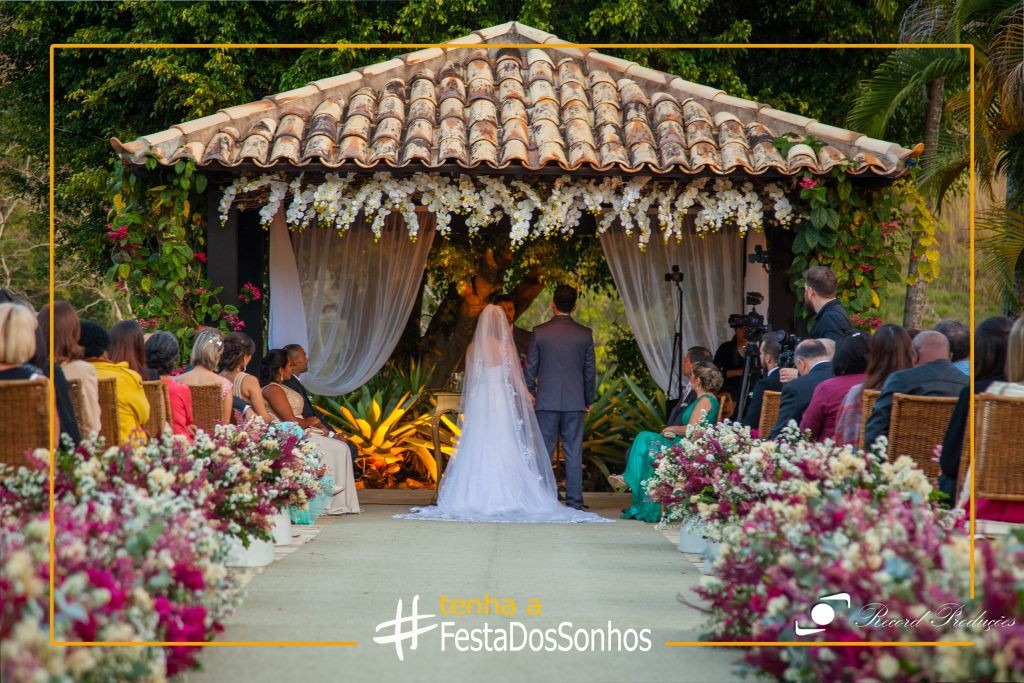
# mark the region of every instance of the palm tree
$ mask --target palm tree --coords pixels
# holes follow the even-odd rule
[[[937,214],[947,193],[963,181],[970,164],[970,134],[974,134],[976,171],[983,188],[992,193],[992,181],[1001,171],[1007,174],[1008,194],[1019,195],[1024,177],[1020,154],[1010,154],[1010,141],[1021,132],[1022,13],[1017,0],[920,0],[906,11],[901,26],[901,42],[970,43],[975,47],[975,129],[970,131],[969,51],[955,48],[905,49],[894,51],[862,86],[848,123],[881,138],[898,110],[922,97],[927,107],[924,116],[924,152],[917,181]],[[908,285],[904,321],[906,327],[920,327],[924,307],[924,282],[916,281],[917,261],[911,256],[908,268]],[[1006,231],[990,230],[991,235],[1002,237]],[[1002,248],[996,251],[1004,257],[1010,252]]]

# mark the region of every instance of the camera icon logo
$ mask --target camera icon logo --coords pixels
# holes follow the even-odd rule
[[[844,602],[847,609],[851,606],[850,597],[849,593],[838,593],[819,597],[819,601],[812,609],[810,613],[811,620],[818,628],[801,626],[796,619],[794,623],[796,636],[804,636],[823,632],[827,626],[833,622],[835,617],[835,608],[827,601],[835,601]]]

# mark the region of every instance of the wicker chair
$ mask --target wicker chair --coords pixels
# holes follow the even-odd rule
[[[982,394],[975,399],[976,432],[977,446],[975,457],[975,497],[992,500],[1011,501],[1024,501],[1024,457],[1020,445],[1021,427],[1024,423],[1024,399]]]
[[[948,426],[958,397],[933,397],[919,396],[896,393],[893,398],[889,435],[888,456],[890,461],[904,455],[909,456],[922,471],[931,479],[937,478],[940,470],[938,464],[932,460],[935,446],[941,442]]]
[[[204,385],[202,386],[189,386],[192,395],[193,411],[193,422],[197,428],[201,429],[209,434],[213,433],[215,425],[222,422],[222,414],[221,397],[222,389],[220,385]]]
[[[731,394],[727,392],[716,394],[720,405],[717,421],[720,423],[726,420],[733,418],[736,406]]]
[[[97,383],[100,412],[100,435],[104,438],[107,446],[120,444],[120,437],[119,418],[117,404],[116,380],[112,378],[100,378]]]
[[[82,387],[81,380],[77,379],[68,380],[70,392],[70,398],[76,420],[81,427],[84,423],[84,391]],[[85,435],[83,426],[83,437]]]
[[[160,437],[164,427],[169,421],[169,411],[170,407],[167,387],[161,380],[143,382],[143,388],[150,407],[149,420],[142,426],[148,437]]]
[[[759,430],[760,438],[765,439],[770,433],[776,422],[780,411],[781,401],[781,392],[771,391],[763,392],[762,407],[759,424]]]
[[[864,442],[867,423],[873,410],[874,404],[881,392],[878,390],[868,390],[866,389],[862,391],[862,412],[860,434],[858,444],[859,449],[864,449]]]
[[[0,381],[0,462],[13,466],[28,465],[26,454],[38,448],[48,449],[50,441],[50,400],[47,381],[42,379],[10,380]]]

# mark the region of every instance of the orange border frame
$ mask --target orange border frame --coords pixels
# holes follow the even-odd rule
[[[56,50],[61,49],[313,49],[329,50],[350,49],[421,49],[439,47],[447,51],[477,47],[534,49],[555,48],[564,49],[583,48],[712,49],[932,49],[949,48],[969,50],[970,70],[970,173],[969,185],[970,293],[969,297],[970,355],[973,364],[975,316],[975,100],[975,47],[971,44],[941,43],[935,44],[876,43],[872,44],[806,44],[772,43],[741,44],[725,43],[614,44],[602,43],[560,43],[549,45],[506,43],[470,43],[453,46],[449,43],[412,43],[390,44],[362,43],[328,44],[182,44],[172,43],[136,44],[78,44],[56,43],[50,45],[49,64],[49,180],[50,184],[49,209],[49,279],[50,327],[53,328],[55,191],[55,102],[54,95]],[[54,634],[55,531],[54,524],[54,466],[53,415],[50,411],[50,514],[49,639],[52,646],[89,646],[110,647],[119,646],[152,647],[200,646],[205,647],[356,647],[356,641],[295,641],[95,642],[55,641]],[[950,641],[878,642],[870,643],[793,641],[740,642],[665,641],[667,647],[971,647],[973,641]],[[969,428],[970,440],[970,600],[975,597],[975,498],[973,465],[974,461],[975,425],[971,418]],[[50,341],[50,375],[53,375],[53,337]],[[974,414],[974,393],[970,396],[970,415]]]

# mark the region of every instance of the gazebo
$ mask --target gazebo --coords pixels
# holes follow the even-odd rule
[[[379,369],[398,339],[389,329],[356,349],[332,350],[359,325],[346,312],[351,302],[331,292],[358,288],[366,278],[395,278],[396,267],[417,283],[432,239],[454,229],[492,229],[501,217],[515,242],[573,232],[598,232],[646,360],[656,378],[665,374],[664,329],[673,326],[672,293],[659,283],[668,264],[681,264],[694,288],[717,277],[711,309],[686,332],[693,342],[720,342],[727,314],[741,311],[744,291],[765,292],[770,326],[793,328],[795,298],[784,272],[791,261],[792,225],[798,213],[790,202],[798,176],[828,176],[838,165],[858,184],[883,187],[904,175],[924,146],[911,149],[783,111],[568,42],[520,23],[508,22],[450,41],[183,123],[130,142],[110,141],[126,164],[142,169],[151,158],[165,168],[190,159],[210,182],[207,228],[208,274],[231,301],[245,282],[259,282],[270,264],[270,344],[301,340],[313,345],[312,389],[339,393]],[[408,317],[414,296],[405,285],[378,314],[400,328]],[[266,302],[263,298],[242,308],[248,331],[260,345]],[[708,262],[716,231],[743,236]],[[623,234],[640,245],[650,260],[612,256],[624,251]],[[383,241],[371,257],[368,244],[338,243],[361,232]],[[402,246],[387,235],[407,231],[418,240]],[[763,246],[769,263],[753,263],[745,255]],[[706,243],[702,251],[685,252],[687,243]]]

